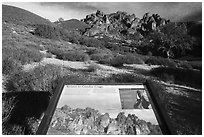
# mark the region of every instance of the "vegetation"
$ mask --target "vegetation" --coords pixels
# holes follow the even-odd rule
[[[2,21],[6,22],[10,22],[16,24],[32,25],[37,24],[51,24],[51,22],[37,15],[23,9],[11,6],[6,5],[2,5],[2,12],[3,16],[2,17]]]
[[[91,57],[92,60],[95,60],[102,64],[104,64],[116,67],[122,67],[124,63],[125,64],[144,64],[144,62],[139,56],[131,54],[127,55],[119,55],[115,54],[117,55],[107,54],[102,54],[98,53],[100,54],[92,54]]]
[[[167,82],[176,83],[176,84],[185,85],[201,89],[202,85],[202,72],[197,70],[186,69],[176,68],[160,67],[159,68],[155,68],[151,70],[151,74]]]
[[[102,83],[141,83],[145,82],[145,79],[137,75],[127,74],[113,74],[112,76],[105,78],[103,78],[99,79],[99,82]]]
[[[34,47],[30,45],[26,44],[23,45],[19,44],[17,40],[14,40],[10,39],[10,41],[4,40],[3,39],[2,45],[3,43],[2,50],[2,56],[4,61],[4,58],[12,58],[16,60],[18,62],[22,64],[25,64],[33,62],[38,62],[42,60],[43,59],[43,55],[41,54],[39,50]]]
[[[10,80],[10,84],[12,88],[11,91],[19,92],[23,92],[28,91],[28,92],[37,91],[41,91],[48,92],[52,93],[54,88],[56,87],[57,83],[56,83],[58,79],[62,78],[63,76],[67,75],[68,71],[62,67],[49,64],[48,64],[44,66],[39,66],[37,67],[33,70],[29,72],[26,72],[22,71],[14,75]]]
[[[85,45],[88,47],[104,47],[104,42],[97,39],[91,38],[84,36],[81,35],[75,31],[69,32],[68,30],[64,29],[61,28],[57,26],[54,26],[41,24],[40,25],[36,25],[36,28],[34,34],[41,37],[49,39],[58,40],[62,40],[67,41],[78,44]]]
[[[21,64],[11,57],[9,58],[8,56],[7,58],[3,58],[2,63],[2,73],[8,75],[12,75],[18,72],[22,69]]]
[[[156,57],[150,56],[149,59],[148,58],[145,62],[145,64],[156,65],[160,65],[170,67],[176,67],[177,65],[174,61],[170,59],[166,59],[161,57]]]
[[[81,51],[63,51],[59,49],[55,51],[54,51],[53,55],[54,53],[57,57],[59,59],[71,61],[87,61],[89,60],[89,56],[85,53]]]
[[[181,25],[174,23],[170,23],[161,28],[161,30],[160,32],[154,31],[148,34],[144,41],[143,42],[141,48],[140,46],[141,51],[147,54],[147,52],[151,51],[154,56],[160,56],[168,58],[177,58],[183,56],[185,56],[193,47],[194,42],[195,44],[195,39],[189,35],[187,34],[187,30],[184,24],[179,24]]]
[[[96,72],[99,68],[100,70],[100,66],[99,65],[95,63],[91,63],[88,67],[87,71],[90,72]]]

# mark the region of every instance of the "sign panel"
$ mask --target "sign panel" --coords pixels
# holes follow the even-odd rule
[[[51,134],[84,135],[105,135],[109,134],[116,135],[124,135],[147,134],[145,135],[154,134],[162,134],[161,130],[153,110],[147,94],[143,85],[65,85],[63,89],[50,123],[47,134]]]

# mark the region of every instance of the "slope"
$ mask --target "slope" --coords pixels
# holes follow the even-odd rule
[[[35,14],[23,9],[11,6],[6,5],[2,5],[2,22],[15,23],[13,24],[23,25],[27,25],[42,24],[46,24],[50,25],[53,24],[49,21]]]

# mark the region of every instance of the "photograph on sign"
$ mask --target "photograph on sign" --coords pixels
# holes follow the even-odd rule
[[[162,133],[155,115],[148,97],[143,85],[65,85],[63,89],[50,124],[47,134],[52,135],[60,134],[61,135],[113,135],[134,135],[138,134],[143,135],[162,134]]]

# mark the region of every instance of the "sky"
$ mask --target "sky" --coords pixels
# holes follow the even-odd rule
[[[191,20],[201,21],[202,19],[202,3],[200,2],[26,2],[3,2],[3,4],[8,5],[10,5],[18,7],[25,9],[52,21],[56,21],[57,20],[61,17],[65,20],[74,19],[79,19],[79,20],[86,17],[86,15],[97,12],[95,10],[99,10],[106,14],[107,14],[119,11],[124,11],[130,14],[131,14],[135,13],[136,17],[142,18],[143,15],[147,12],[152,13],[150,14],[157,13],[163,18],[169,19],[172,21],[184,21],[188,20],[193,21]]]

